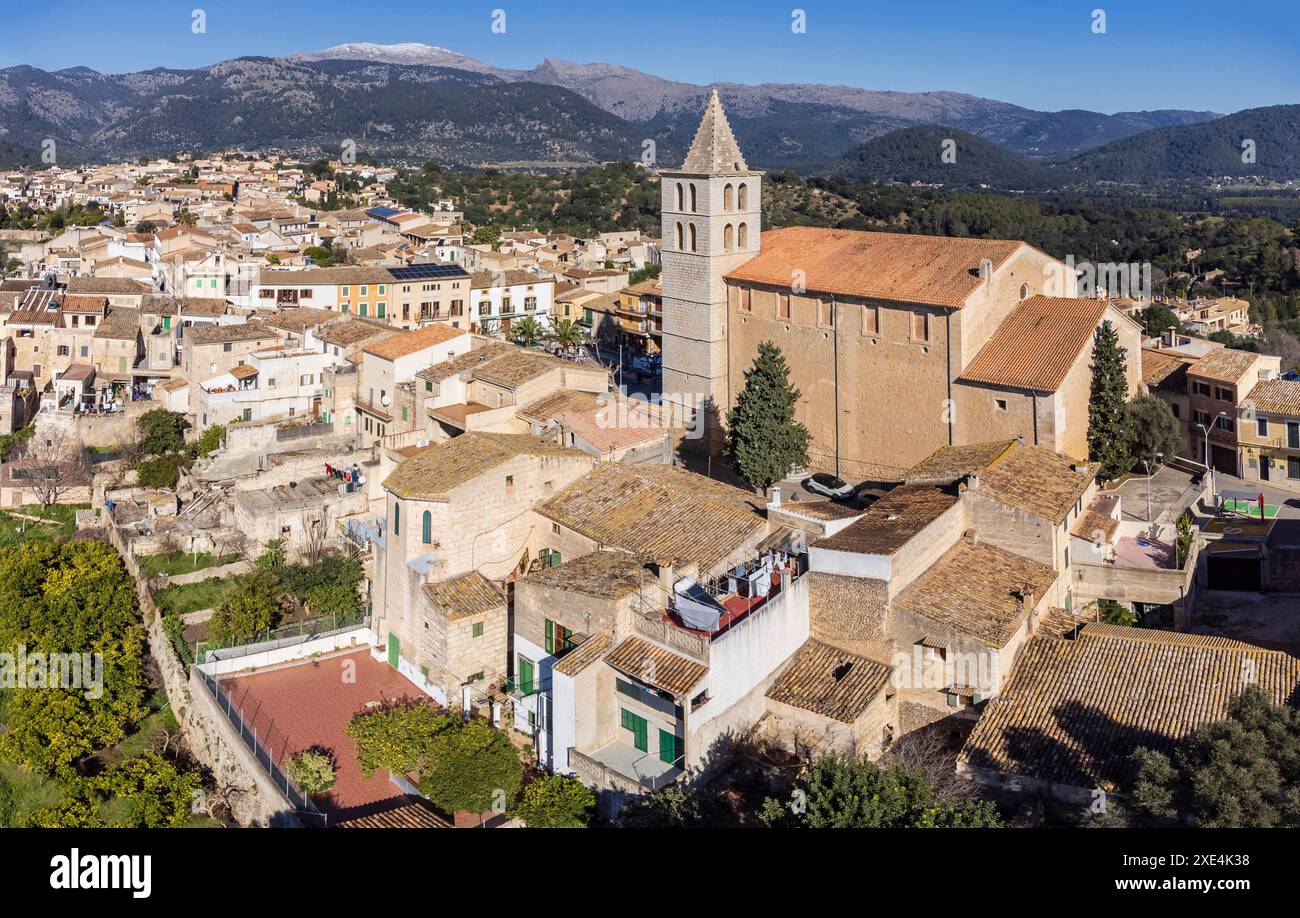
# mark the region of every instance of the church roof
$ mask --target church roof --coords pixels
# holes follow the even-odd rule
[[[748,168],[729,124],[716,88],[711,91],[703,117],[682,167],[683,172],[709,174],[727,172],[746,172]]]

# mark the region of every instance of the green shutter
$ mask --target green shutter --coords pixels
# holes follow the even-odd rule
[[[545,630],[545,648],[548,654],[553,654],[555,645],[554,642],[554,621],[546,619],[544,624]]]
[[[671,764],[676,762],[681,755],[680,740],[676,735],[667,731],[659,729],[659,757],[662,762]]]
[[[525,695],[533,694],[534,686],[534,663],[521,655],[518,659],[519,665],[519,672],[518,676],[520,692]]]
[[[648,752],[648,723],[646,719],[626,709],[621,709],[621,723],[623,728],[632,732],[634,745],[637,750],[644,752]]]
[[[388,636],[388,659],[389,665],[395,669],[399,668],[400,652],[400,642],[398,636],[390,632]]]

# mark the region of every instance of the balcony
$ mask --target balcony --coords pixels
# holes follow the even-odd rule
[[[674,782],[685,773],[682,767],[684,756],[672,762],[663,762],[657,753],[644,752],[620,741],[613,741],[586,753],[574,749],[570,750],[570,766],[579,774],[586,777],[598,787],[634,793],[654,792]]]

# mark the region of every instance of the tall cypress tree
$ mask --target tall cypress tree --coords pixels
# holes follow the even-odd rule
[[[1099,477],[1110,480],[1130,470],[1134,461],[1130,451],[1132,436],[1127,412],[1126,349],[1120,345],[1117,332],[1109,321],[1104,321],[1098,330],[1094,343],[1088,431],[1089,459],[1100,463]]]
[[[806,427],[795,418],[795,407],[801,393],[790,384],[788,366],[780,349],[769,340],[759,344],[757,357],[750,369],[745,372],[745,385],[727,418],[728,432],[727,453],[738,473],[752,486],[766,491],[773,483],[781,480],[793,470],[807,465],[810,434]]]

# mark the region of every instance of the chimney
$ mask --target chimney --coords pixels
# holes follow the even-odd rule
[[[1176,327],[1171,325],[1167,328],[1165,333],[1166,343],[1170,348],[1176,346]]]
[[[779,485],[772,488],[772,497],[770,503],[771,507],[778,508],[781,506],[781,489]]]
[[[979,546],[979,535],[978,530],[972,527],[964,531],[963,538],[967,541],[974,547]]]
[[[979,276],[981,280],[986,281],[991,277],[992,269],[992,259],[984,258],[979,261]]]
[[[967,476],[967,488],[971,491],[979,491],[980,485],[980,477],[978,473],[972,473]]]
[[[671,596],[673,592],[673,586],[676,579],[674,564],[672,559],[662,559],[655,562],[658,572],[658,580],[661,590],[666,594]]]

